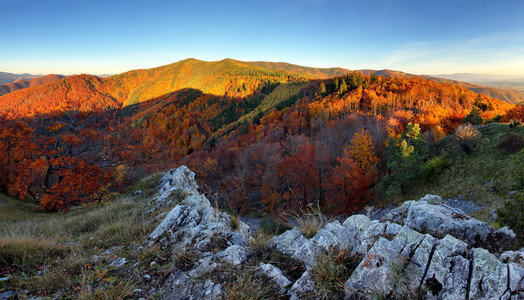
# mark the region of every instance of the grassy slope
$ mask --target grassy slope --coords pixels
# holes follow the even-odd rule
[[[36,295],[41,296],[52,295],[58,291],[64,291],[63,297],[67,299],[120,299],[132,293],[135,288],[140,288],[143,283],[142,277],[148,272],[156,272],[150,269],[150,263],[160,254],[158,248],[139,249],[139,247],[161,219],[155,217],[159,212],[152,215],[144,213],[146,202],[142,197],[133,197],[128,193],[116,197],[104,207],[75,208],[66,214],[62,213],[44,214],[30,211],[26,208],[16,204],[16,200],[1,196],[2,204],[0,208],[0,277],[11,277],[8,281],[0,282],[0,289],[4,288],[14,290],[21,296]],[[148,195],[152,194],[160,176],[154,175],[138,183],[135,187],[142,190]],[[129,261],[128,265],[136,263],[135,268],[115,269],[106,266],[116,257],[124,257]],[[116,246],[115,250],[108,254],[104,251]],[[143,293],[144,298],[150,296]]]
[[[22,202],[10,197],[0,194],[0,222],[7,221],[16,221],[23,220],[29,218],[33,218],[39,216],[44,216],[45,214],[41,212],[41,208],[37,205],[26,202]]]
[[[141,181],[134,186],[133,190],[138,189],[144,192],[144,196],[131,196],[129,192],[114,197],[106,206],[98,207],[76,208],[67,213],[43,214],[25,211],[22,207],[13,207],[13,199],[5,199],[10,204],[8,213],[18,215],[13,220],[0,220],[0,277],[10,277],[7,281],[0,282],[0,289],[15,291],[22,298],[49,296],[64,299],[161,299],[160,294],[151,291],[161,286],[172,270],[193,264],[191,249],[184,253],[173,253],[170,247],[163,249],[156,245],[143,247],[145,240],[172,207],[167,206],[152,213],[146,213],[147,199],[156,194],[155,189],[162,174],[156,174]],[[258,297],[265,299],[275,299],[279,297],[277,286],[269,280],[256,274],[255,270],[260,261],[270,262],[287,270],[297,270],[295,281],[302,273],[301,264],[287,256],[277,252],[266,246],[266,241],[277,233],[268,228],[257,233],[251,247],[256,256],[240,269],[225,264],[215,271],[203,275],[222,280],[226,299],[252,299]],[[126,258],[126,265],[121,268],[110,267],[110,263],[120,258]],[[151,280],[143,280],[146,274],[151,276]]]
[[[452,164],[433,182],[422,182],[418,185],[413,187],[408,194],[399,199],[387,199],[387,202],[392,201],[399,203],[411,199],[418,199],[429,193],[439,195],[445,198],[457,197],[461,195],[465,199],[471,200],[486,208],[474,214],[485,222],[489,217],[489,211],[493,208],[500,208],[513,190],[514,180],[512,174],[513,165],[511,155],[506,154],[496,146],[510,131],[524,136],[524,126],[512,129],[506,124],[496,123],[480,127],[481,136],[475,140],[472,153],[467,155],[458,145],[453,134],[443,138],[432,156],[446,156]]]

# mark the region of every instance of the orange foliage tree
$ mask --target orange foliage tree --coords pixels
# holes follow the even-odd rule
[[[374,177],[378,160],[374,152],[374,147],[370,136],[362,129],[361,133],[356,133],[351,141],[349,146],[345,149],[342,156],[338,158],[339,164],[333,168],[331,179],[328,185],[332,193],[330,198],[328,198],[328,203],[335,212],[351,212],[360,209],[366,205],[371,194],[369,190],[374,181]]]

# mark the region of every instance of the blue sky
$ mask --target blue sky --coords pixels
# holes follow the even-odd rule
[[[468,72],[502,74],[524,74],[524,0],[477,1],[445,0],[434,1],[382,0],[339,1],[317,0],[287,1],[283,0],[221,1],[161,1],[19,0],[0,0],[0,72],[46,74],[50,73],[71,74],[77,73],[114,74],[134,69],[160,66],[191,57],[210,61],[232,58],[247,61],[259,60],[280,61],[315,67],[342,67],[350,69],[392,69],[418,74],[434,74]]]

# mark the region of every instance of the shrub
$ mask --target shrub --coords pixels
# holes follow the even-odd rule
[[[424,171],[425,179],[430,182],[435,180],[441,175],[443,171],[451,165],[451,163],[447,158],[446,156],[440,156],[433,158],[426,162],[425,164]]]
[[[512,119],[514,120],[511,120],[509,126],[510,128],[514,128],[520,126],[521,124],[520,120],[516,119]]]
[[[495,116],[491,119],[485,121],[485,124],[496,123],[500,122],[502,118],[501,116],[497,114],[496,116]]]
[[[481,134],[479,130],[474,126],[466,124],[466,125],[459,126],[455,132],[455,136],[462,150],[468,154],[470,154],[472,151],[473,146],[475,141]]]
[[[523,147],[524,149],[524,136],[516,133],[510,132],[501,140],[497,146],[499,149],[507,154],[513,154],[519,152]]]

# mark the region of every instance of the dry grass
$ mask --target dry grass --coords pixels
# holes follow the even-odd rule
[[[328,223],[332,221],[332,220],[321,212],[320,208],[317,203],[317,208],[312,207],[305,209],[301,209],[295,213],[285,213],[281,216],[285,223],[290,227],[295,227],[304,234],[307,238],[311,238],[315,236],[317,232],[321,229]]]
[[[227,296],[223,299],[253,300],[251,299],[283,299],[284,297],[279,294],[279,289],[277,285],[271,281],[271,279],[261,276],[250,270],[246,270],[234,274],[233,281],[225,285],[224,291]]]
[[[4,207],[8,207],[7,213],[20,212],[16,217],[0,220],[0,277],[11,276],[10,287],[22,297],[58,296],[69,299],[123,299],[132,293],[142,282],[141,277],[149,270],[151,261],[156,259],[159,249],[154,247],[150,249],[140,247],[159,221],[151,222],[157,212],[150,215],[144,214],[146,202],[142,196],[132,196],[130,192],[115,197],[104,207],[79,207],[71,209],[69,213],[54,213],[44,214],[13,205],[15,200],[1,195],[0,216]],[[136,266],[131,269],[120,269],[108,268],[108,264],[116,257],[124,257]],[[158,183],[159,175],[148,178],[139,184],[142,190],[151,194]],[[118,249],[110,254],[105,254],[105,250],[118,245]]]
[[[330,249],[328,252],[321,255],[317,258],[317,263],[311,271],[311,273],[317,284],[318,290],[318,296],[323,299],[343,299],[345,294],[344,287],[345,282],[349,278],[360,262],[359,256],[351,255],[348,250],[344,250]]]

